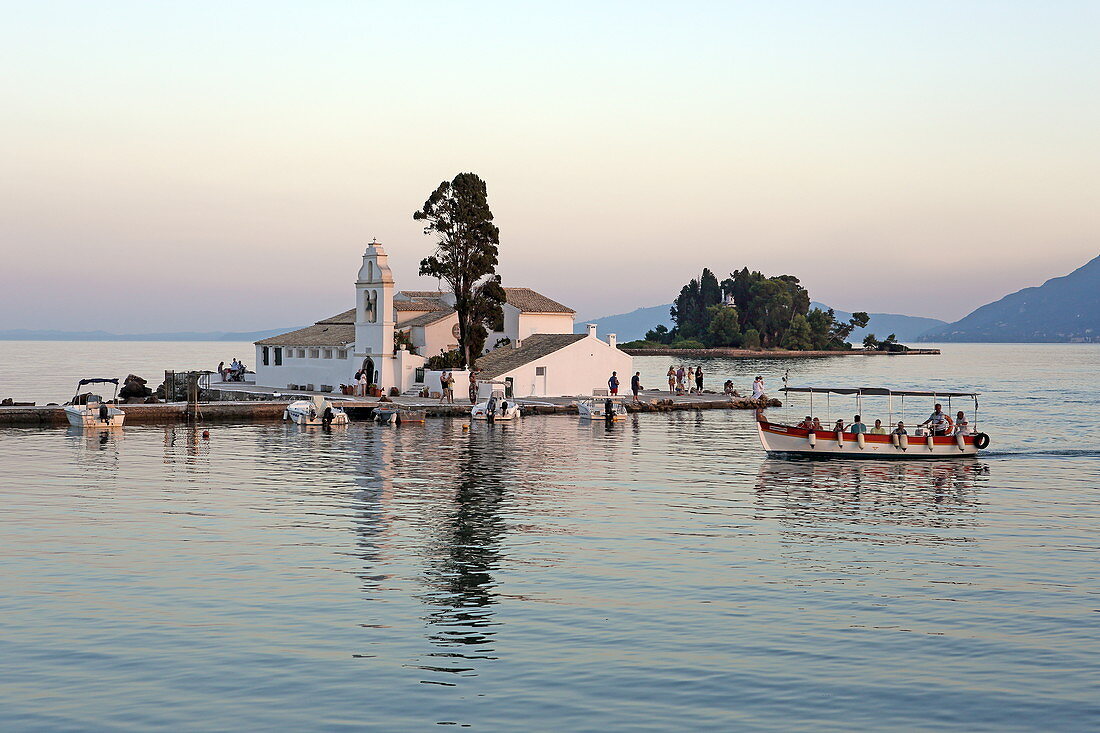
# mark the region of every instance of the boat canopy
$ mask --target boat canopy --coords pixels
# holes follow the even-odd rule
[[[87,379],[81,379],[78,384],[79,387],[87,384],[100,383],[111,383],[117,386],[120,381],[116,378],[91,378]]]
[[[976,398],[980,393],[944,391],[914,390],[904,390],[876,387],[784,387],[780,391],[798,393],[826,393],[848,395],[873,396],[916,396],[939,397],[967,397]]]

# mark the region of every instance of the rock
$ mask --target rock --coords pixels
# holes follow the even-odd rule
[[[0,406],[13,406],[15,401],[11,398],[5,398],[0,402]]]
[[[118,396],[128,402],[132,399],[145,398],[149,396],[153,393],[151,389],[147,387],[147,380],[135,375],[131,374],[126,377]]]

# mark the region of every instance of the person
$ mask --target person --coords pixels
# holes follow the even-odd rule
[[[849,426],[848,431],[854,434],[866,433],[867,429],[866,424],[862,423],[860,415],[854,415],[854,422]]]
[[[446,390],[447,400],[449,404],[454,404],[454,387],[456,380],[452,372],[448,372],[447,377],[447,383]]]
[[[899,421],[896,427],[893,431],[893,434],[898,435],[908,435],[903,422]]]
[[[754,381],[752,387],[752,399],[757,400],[765,399],[764,382],[761,376],[758,375]]]
[[[631,379],[631,389],[633,396],[633,400],[635,403],[639,402],[638,396],[642,387],[640,383],[640,372],[636,372]]]
[[[693,384],[695,380],[694,371],[694,367],[688,367],[686,375],[686,379],[685,386],[689,391],[694,392]]]
[[[702,393],[703,389],[703,384],[704,376],[703,371],[701,366],[697,366],[695,371],[695,375],[696,393]]]
[[[726,395],[733,396],[735,393],[734,385],[733,381],[728,379],[724,384],[724,392]]]
[[[361,397],[366,397],[369,385],[369,382],[366,369],[360,370],[357,382],[357,394]]]
[[[835,432],[841,433],[845,432],[845,427],[842,419],[838,419],[835,424],[833,430]]]
[[[970,429],[968,420],[967,420],[963,411],[958,411],[955,422],[955,435],[966,435],[970,434]]]
[[[224,367],[225,365],[224,361],[220,361],[217,370],[219,377],[222,382],[226,381],[226,376]]]
[[[610,395],[615,396],[618,394],[619,380],[617,376],[617,372],[613,371],[608,381]]]
[[[801,429],[812,430],[814,429],[813,422],[812,418],[808,414],[796,427]]]
[[[670,393],[675,393],[676,375],[675,368],[672,366],[670,366],[666,376],[667,376]]]
[[[469,397],[471,404],[475,404],[477,400],[477,372],[471,368],[469,376]]]
[[[940,403],[935,403],[933,412],[927,420],[917,427],[929,426],[932,430],[934,436],[942,436],[947,435],[950,428],[950,419],[944,414]]]
[[[880,419],[876,419],[873,427],[870,431],[871,434],[881,435],[885,435],[887,432]]]
[[[822,431],[824,430],[823,426],[818,417],[814,417],[812,421],[812,429],[816,431]]]
[[[684,388],[684,384],[685,372],[684,368],[681,364],[676,371],[676,391],[678,394],[682,392]]]

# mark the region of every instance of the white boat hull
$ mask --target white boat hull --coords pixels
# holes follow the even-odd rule
[[[802,428],[757,422],[758,435],[762,446],[770,455],[815,458],[841,458],[902,459],[971,457],[978,454],[979,449],[975,443],[976,436],[902,436],[861,434],[843,433],[839,436],[833,431],[810,432]]]
[[[496,412],[494,417],[494,421],[510,421],[522,416],[520,407],[516,402],[508,401],[506,408],[497,407]],[[482,402],[474,406],[471,411],[471,419],[487,420],[487,402]]]
[[[310,401],[299,401],[289,404],[284,413],[284,418],[297,425],[306,426],[324,426],[323,415],[314,408],[314,404]],[[337,408],[333,408],[331,425],[345,425],[349,422],[347,414]]]
[[[83,405],[69,405],[64,408],[66,416],[71,426],[82,428],[108,428],[123,427],[125,413],[116,407],[110,407],[106,421],[100,417],[98,405],[89,408]]]

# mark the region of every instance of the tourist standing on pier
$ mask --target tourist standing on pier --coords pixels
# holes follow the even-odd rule
[[[359,371],[358,386],[358,395],[362,397],[366,397],[369,383],[366,369]]]
[[[693,391],[692,383],[695,381],[694,368],[690,366],[687,371],[685,386],[689,391]]]
[[[702,393],[703,389],[703,382],[704,376],[703,371],[701,366],[697,366],[695,373],[695,379],[696,389],[697,393]]]
[[[477,400],[477,372],[471,368],[469,376],[469,397],[471,404],[475,404]]]
[[[684,368],[681,364],[676,371],[676,389],[677,393],[684,389],[684,384],[685,372]]]
[[[446,370],[440,373],[440,399],[439,403],[442,404],[446,401],[447,397],[449,374]]]
[[[675,368],[672,366],[670,366],[666,376],[667,376],[670,393],[675,393],[676,375]]]
[[[640,372],[636,372],[631,379],[631,389],[633,396],[633,400],[635,403],[639,402],[638,396],[641,389],[640,378]]]
[[[611,376],[608,381],[609,390],[611,395],[614,396],[618,394],[619,380],[617,376],[617,372],[613,371]]]
[[[764,382],[762,376],[757,376],[753,383],[752,390],[752,399],[757,400],[765,399]]]
[[[447,387],[446,391],[448,403],[450,404],[454,404],[454,387],[456,380],[452,372],[447,372]]]

